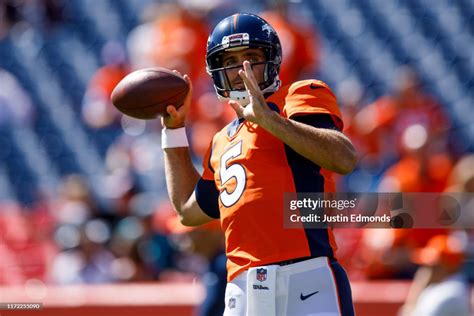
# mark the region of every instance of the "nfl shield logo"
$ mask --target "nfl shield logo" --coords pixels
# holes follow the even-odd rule
[[[256,279],[261,282],[262,282],[266,281],[267,277],[267,269],[263,268],[258,268],[260,269],[257,269]]]
[[[236,298],[232,297],[231,297],[228,302],[228,308],[231,309],[235,308],[236,306]]]

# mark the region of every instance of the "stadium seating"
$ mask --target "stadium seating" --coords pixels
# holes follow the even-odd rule
[[[30,96],[35,107],[33,123],[13,132],[14,126],[4,125],[0,130],[0,146],[10,150],[0,155],[0,183],[6,188],[2,194],[8,196],[7,191],[23,203],[32,203],[40,187],[53,187],[61,176],[74,172],[84,173],[90,177],[96,188],[98,184],[97,175],[104,172],[104,154],[115,136],[99,130],[92,130],[79,120],[82,100],[90,77],[101,64],[100,49],[109,40],[125,42],[128,32],[137,25],[143,9],[150,1],[92,1],[73,0],[65,2],[65,22],[45,31],[35,28],[14,28],[6,38],[0,40],[0,67],[12,73]],[[473,7],[472,2],[463,0],[456,1],[402,0],[394,1],[360,0],[356,1],[340,0],[300,1],[321,34],[323,62],[320,69],[320,77],[334,87],[350,77],[362,83],[365,104],[391,91],[397,66],[408,63],[415,67],[427,89],[439,99],[454,123],[453,129],[467,150],[473,150],[474,134],[471,112],[473,101],[474,72]]]

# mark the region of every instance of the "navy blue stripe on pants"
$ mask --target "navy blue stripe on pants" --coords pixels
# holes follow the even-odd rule
[[[340,265],[338,261],[334,259],[330,259],[330,267],[332,271],[337,285],[337,289],[339,298],[339,302],[342,316],[351,316],[355,315],[353,303],[352,298],[352,293],[349,280],[346,272],[342,266]]]

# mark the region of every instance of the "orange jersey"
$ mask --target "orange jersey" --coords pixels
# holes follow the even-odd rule
[[[215,135],[204,160],[204,171],[200,182],[212,183],[213,187],[207,186],[206,190],[198,183],[196,195],[199,204],[204,211],[214,217],[220,217],[222,227],[225,232],[228,276],[229,280],[248,268],[297,258],[323,256],[334,257],[336,247],[331,229],[292,229],[284,228],[283,208],[285,192],[319,192],[334,190],[334,185],[327,172],[295,152],[280,140],[256,124],[240,119],[231,123]],[[295,119],[299,117],[314,114],[329,116],[337,129],[342,130],[342,122],[335,96],[325,83],[315,80],[305,80],[283,87],[266,99],[268,106],[284,117]],[[218,201],[218,214],[210,212],[209,202],[203,202],[210,196]],[[215,190],[215,195],[208,192]]]

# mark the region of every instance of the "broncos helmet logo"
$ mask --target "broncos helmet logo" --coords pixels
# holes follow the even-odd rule
[[[271,33],[272,34],[276,33],[274,29],[267,23],[262,26],[262,31],[265,31],[266,32],[269,37]]]

